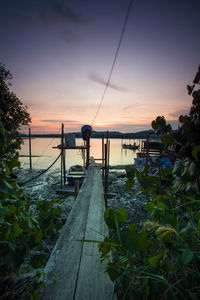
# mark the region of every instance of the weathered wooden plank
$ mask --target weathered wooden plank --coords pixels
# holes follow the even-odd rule
[[[104,271],[103,267],[100,263],[99,259],[100,257],[97,244],[95,243],[89,243],[85,242],[83,248],[82,256],[76,290],[75,296],[75,300],[94,300],[110,299],[112,294],[113,286],[110,280],[107,275]],[[89,209],[87,227],[86,225],[85,239],[90,240],[98,240],[102,241],[104,237],[102,235],[107,234],[107,228],[103,220],[103,218],[105,207],[103,189],[100,170],[96,168],[94,170],[95,183],[92,188],[92,190]]]
[[[50,258],[45,269],[46,277],[46,286],[39,300],[103,300],[111,299],[113,287],[111,282],[104,271],[102,266],[99,261],[99,253],[97,243],[84,243],[75,241],[78,239],[103,240],[102,234],[107,234],[107,228],[103,220],[103,216],[105,207],[102,181],[100,169],[93,166],[95,161],[91,160],[92,164],[87,173],[83,184],[76,199],[75,204],[66,223]]]
[[[79,239],[84,239],[85,235],[85,230],[88,216],[88,212],[91,194],[91,190],[92,189],[88,188],[93,180],[94,168],[89,168],[85,179],[81,189],[78,195],[74,205],[61,234],[54,249],[48,262],[44,270],[46,274],[45,284],[45,288],[40,298],[40,299],[45,300],[70,300],[74,298],[75,291],[77,278],[79,269],[80,260],[82,253],[83,244],[79,243],[74,240]]]

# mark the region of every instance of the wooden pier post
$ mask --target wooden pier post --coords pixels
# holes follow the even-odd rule
[[[61,189],[62,191],[63,183],[63,161],[62,157],[63,151],[63,145],[62,130],[62,126],[61,128]]]
[[[108,142],[108,157],[107,161],[108,167],[108,172],[109,174],[109,170],[110,158],[110,139]]]
[[[90,167],[89,166],[90,151],[90,138],[88,137],[86,141],[86,168]]]
[[[32,170],[32,162],[31,147],[31,129],[29,126],[29,156],[30,170]]]
[[[104,149],[105,151],[104,140],[104,135],[102,135],[102,178],[106,177],[105,176],[105,167],[104,169],[105,165],[105,154]]]
[[[110,150],[109,149],[108,133],[108,130],[107,132],[106,140],[105,149],[105,169],[104,167],[105,171],[104,184],[104,191],[105,205],[106,209],[107,207],[107,200],[108,184],[108,173],[109,169],[108,164],[109,160],[108,155]]]
[[[108,181],[107,174],[107,144],[105,144],[105,163],[104,167],[105,171],[104,184],[104,188],[105,202],[106,203],[105,207],[107,208],[107,202],[106,204],[107,200],[107,179]]]
[[[75,199],[76,199],[79,192],[80,185],[78,184],[81,183],[77,180],[76,182],[75,180],[74,190],[75,188]]]
[[[63,166],[63,170],[64,184],[66,183],[66,169],[65,160],[65,156],[64,141],[64,125],[62,122],[62,154]]]

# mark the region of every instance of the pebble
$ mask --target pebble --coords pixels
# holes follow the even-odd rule
[[[142,222],[147,219],[147,215],[145,209],[145,205],[147,201],[147,196],[143,193],[139,193],[139,184],[137,181],[134,185],[130,190],[126,190],[125,186],[126,180],[126,175],[124,171],[120,172],[110,172],[109,177],[110,183],[108,187],[108,200],[107,198],[108,207],[114,209],[122,208],[126,209],[129,216],[130,222],[138,223]],[[49,171],[23,186],[22,187],[30,194],[32,198],[31,202],[32,210],[36,201],[44,199],[51,200],[58,198],[57,194],[54,186],[60,182],[60,169],[55,169],[57,170]],[[24,182],[37,175],[40,174],[42,170],[35,170],[23,169],[19,168],[14,170],[14,173],[17,174],[17,182]],[[66,220],[71,210],[74,203],[74,196],[67,196],[59,195],[59,198],[62,200],[61,209],[62,207],[62,219]]]

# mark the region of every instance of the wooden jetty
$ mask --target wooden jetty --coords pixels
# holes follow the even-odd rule
[[[97,243],[80,242],[76,239],[97,240],[101,241],[107,233],[107,227],[103,218],[105,207],[104,193],[100,168],[98,168],[92,159],[92,162],[88,169],[83,183],[71,212],[65,224],[44,271],[46,274],[45,278],[46,284],[40,300],[104,300],[111,299],[113,292],[113,285],[105,272],[103,267],[99,261],[99,257],[100,259]]]

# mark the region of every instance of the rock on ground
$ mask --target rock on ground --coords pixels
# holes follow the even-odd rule
[[[143,193],[140,192],[140,189],[139,184],[137,181],[134,185],[130,190],[125,189],[126,178],[125,173],[120,172],[110,172],[109,179],[113,182],[109,185],[108,190],[108,198],[107,202],[108,204],[108,208],[116,209],[120,208],[124,208],[127,212],[129,217],[127,224],[127,225],[131,223],[138,223],[138,224],[146,220],[147,218],[147,214],[145,208],[145,206],[147,202],[147,196]]]

